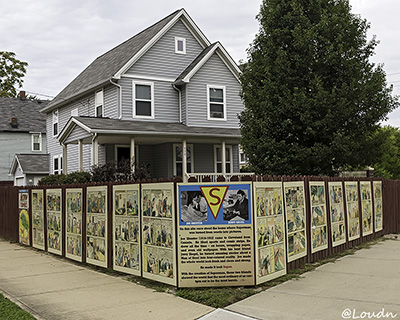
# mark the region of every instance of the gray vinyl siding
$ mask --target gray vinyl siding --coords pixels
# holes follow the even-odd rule
[[[241,88],[240,84],[234,76],[219,57],[217,54],[214,54],[192,78],[190,82],[186,85],[187,89],[188,126],[218,127],[235,128],[239,128],[238,114],[245,108],[239,95]],[[227,121],[207,120],[207,85],[225,86]]]
[[[179,106],[178,93],[172,86],[171,82],[157,81],[150,81],[146,80],[145,82],[153,83],[154,97],[154,113],[155,111],[154,119],[149,119],[137,118],[138,121],[146,121],[169,122],[179,122]],[[143,82],[145,80],[128,78],[122,78],[120,82],[123,88],[122,91],[122,119],[127,120],[136,120],[133,116],[133,81],[139,81]]]
[[[59,113],[58,128],[59,133],[61,132],[71,117],[71,112],[76,109],[78,109],[78,116],[95,116],[95,91],[92,93],[63,107],[58,109]],[[103,100],[104,98],[103,113],[103,117],[118,118],[118,88],[114,86],[108,86],[104,88]],[[62,155],[62,148],[57,139],[52,134],[53,130],[52,113],[47,114],[47,132],[51,132],[47,137],[47,144],[48,152],[50,155],[50,173],[53,173],[53,157],[56,155]],[[79,167],[78,150],[77,145],[69,145],[67,150],[68,154],[67,164],[69,172],[77,171]],[[90,170],[91,164],[91,144],[83,145],[83,169],[86,171]],[[74,141],[91,135],[81,128],[76,126],[66,142]],[[100,145],[99,148],[99,164],[105,163],[105,148]]]
[[[201,53],[203,49],[201,46],[182,22],[178,21],[170,30],[141,57],[127,72],[127,74],[140,75],[148,77],[159,77],[176,79],[197,56]],[[181,54],[175,53],[175,37],[181,37],[186,39],[186,54]]]

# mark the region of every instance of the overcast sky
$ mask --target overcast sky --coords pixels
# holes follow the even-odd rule
[[[178,9],[184,8],[211,42],[220,41],[236,62],[246,59],[246,51],[258,30],[258,22],[255,18],[259,11],[261,0],[168,0],[129,1],[123,0],[0,0],[0,51],[13,51],[18,59],[29,63],[23,89],[32,95],[44,98],[47,96],[54,97],[96,58],[156,22]],[[400,48],[398,20],[400,16],[400,0],[350,0],[354,13],[360,14],[371,23],[369,36],[376,35],[380,43],[376,49],[376,53],[372,62],[384,64],[388,82],[394,85],[394,93],[400,96]],[[391,114],[388,124],[400,127],[400,109]]]

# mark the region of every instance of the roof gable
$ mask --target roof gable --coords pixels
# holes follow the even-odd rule
[[[94,90],[108,83],[113,79],[119,79],[123,73],[127,70],[146,52],[180,19],[186,24],[188,28],[205,47],[209,45],[209,41],[189,16],[184,9],[180,9],[144,30],[96,59],[65,88],[63,89],[49,105],[41,110],[43,112],[49,112],[59,106],[91,90]]]
[[[19,166],[24,174],[49,174],[49,154],[15,154],[14,158],[12,162],[10,170],[10,174],[14,174]]]

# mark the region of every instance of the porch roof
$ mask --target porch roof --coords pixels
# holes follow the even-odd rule
[[[15,154],[14,158],[11,165],[9,172],[10,174],[14,174],[18,166],[20,166],[21,170],[24,174],[49,174],[49,154]]]
[[[196,127],[191,127],[178,123],[155,122],[145,121],[123,120],[115,119],[91,117],[71,117],[71,118],[63,129],[59,136],[59,141],[62,143],[72,143],[70,136],[75,127],[78,126],[89,134],[123,135],[152,136],[186,137],[211,138],[222,138],[239,139],[241,136],[240,129],[228,128]]]

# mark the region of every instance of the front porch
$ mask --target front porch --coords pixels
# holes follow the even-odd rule
[[[64,172],[81,171],[88,168],[84,164],[88,162],[92,165],[101,165],[111,161],[117,163],[121,160],[127,159],[138,165],[145,163],[149,167],[152,178],[161,178],[182,177],[183,181],[187,181],[192,177],[197,177],[198,181],[207,176],[212,180],[216,180],[218,176],[225,176],[228,181],[233,176],[241,177],[250,174],[240,174],[239,153],[238,145],[241,132],[237,129],[205,128],[188,127],[181,124],[123,121],[115,119],[80,117],[73,117],[62,131],[59,139],[63,147],[63,164]]]

